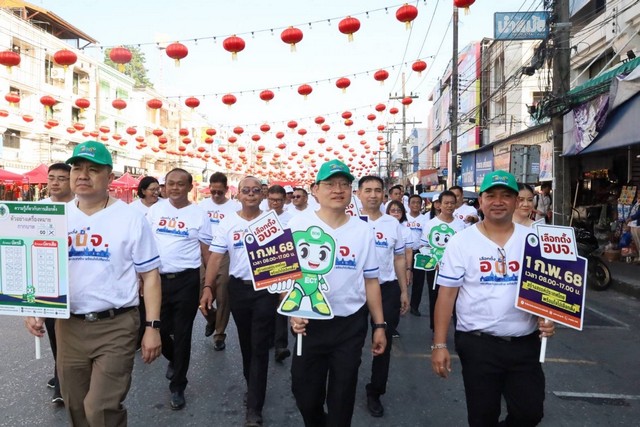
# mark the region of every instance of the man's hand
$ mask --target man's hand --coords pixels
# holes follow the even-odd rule
[[[212,305],[215,300],[215,292],[212,286],[203,287],[202,295],[200,299],[200,303],[199,308],[205,319],[208,315],[208,311],[213,309]]]
[[[400,310],[400,314],[403,315],[409,310],[409,299],[407,290],[406,289],[401,292],[400,301],[401,305]]]
[[[148,364],[152,362],[160,356],[161,352],[161,344],[160,331],[156,329],[150,327],[146,327],[143,337],[141,345],[141,352],[143,361]]]
[[[438,349],[434,349],[431,356],[432,366],[433,371],[439,376],[446,379],[451,371],[451,361],[449,351],[445,348],[440,348]]]
[[[273,293],[271,294],[276,293],[286,292],[292,289],[295,282],[295,281],[291,279],[287,279],[287,280],[282,281],[271,284],[268,289],[268,292]]]
[[[25,326],[28,331],[33,335],[37,337],[43,337],[45,332],[44,324],[44,320],[39,318],[33,317],[25,317]]]
[[[384,328],[376,328],[373,333],[372,346],[372,352],[373,356],[377,356],[383,354],[385,350],[387,344],[385,332]]]
[[[540,334],[540,338],[547,337],[552,337],[555,333],[555,325],[552,321],[544,319],[545,318],[540,317],[539,319],[538,317],[538,328],[541,333]]]
[[[301,334],[306,336],[306,325],[308,324],[309,320],[305,318],[295,317],[290,317],[290,324],[292,329],[294,333],[299,334]]]

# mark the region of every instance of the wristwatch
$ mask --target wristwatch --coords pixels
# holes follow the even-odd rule
[[[160,329],[161,325],[161,324],[160,320],[154,320],[150,321],[146,321],[145,324],[146,327],[150,327],[154,329]]]
[[[384,329],[385,331],[387,328],[387,323],[385,322],[381,323],[373,323],[372,325],[372,329],[374,330],[380,328]]]

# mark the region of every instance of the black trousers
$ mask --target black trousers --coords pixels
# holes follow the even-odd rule
[[[539,362],[540,342],[537,332],[511,341],[506,341],[500,338],[488,336],[476,336],[471,333],[455,332],[456,350],[460,358],[468,412],[468,422],[471,427],[491,427],[498,426],[501,408],[501,396],[505,397],[508,415],[501,425],[524,427],[535,426],[542,420],[545,385],[545,377]]]
[[[428,288],[429,306],[430,328],[433,332],[434,329],[434,315],[439,285],[434,285],[435,278],[436,274],[436,270],[429,270],[425,271],[426,281],[426,285]]]
[[[424,288],[425,280],[425,270],[415,268],[411,264],[411,268],[413,279],[413,281],[411,289],[410,306],[413,309],[418,310],[421,303]],[[414,260],[416,255],[420,252],[414,249],[413,254],[413,258]]]
[[[55,318],[45,318],[44,321],[48,337],[54,360],[54,387],[59,393],[60,387],[58,378],[57,367],[57,346],[55,328]]]
[[[200,279],[199,268],[186,270],[173,279],[170,275],[161,274],[162,299],[160,320],[162,325],[160,331],[162,346],[162,354],[172,364],[175,373],[170,383],[170,392],[184,391],[188,382],[187,375],[190,359],[193,323],[198,309],[199,301]]]
[[[383,395],[386,391],[386,387],[389,371],[391,352],[393,339],[392,334],[398,325],[400,314],[400,297],[401,293],[398,281],[394,281],[381,283],[380,285],[384,318],[387,324],[386,334],[387,344],[384,353],[374,357],[372,361],[371,377],[370,383],[366,385],[367,395]]]
[[[274,342],[276,350],[280,349],[284,349],[288,348],[288,344],[289,324],[289,317],[277,313],[275,319],[275,333]]]
[[[291,367],[292,381],[292,390],[306,427],[350,427],[354,408],[359,366],[361,362],[362,350],[367,332],[367,310],[366,305],[352,315],[345,317],[337,317],[327,320],[309,320],[306,329],[307,335],[302,338],[302,356],[294,354]],[[327,407],[326,414],[324,408],[325,400]]]
[[[247,409],[261,412],[264,404],[266,392],[270,341],[274,333],[275,316],[278,302],[278,294],[271,294],[267,291],[255,291],[251,283],[230,276],[228,287],[229,294],[230,310],[237,328],[243,363],[243,373],[248,387]]]

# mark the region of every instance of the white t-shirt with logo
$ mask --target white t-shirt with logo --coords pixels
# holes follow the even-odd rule
[[[150,207],[148,207],[142,203],[142,199],[137,199],[128,205],[135,209],[141,213],[145,216],[146,216]]]
[[[244,243],[244,236],[248,231],[248,227],[250,222],[240,217],[237,212],[233,212],[222,220],[217,228],[214,230],[210,248],[211,252],[223,254],[229,251],[230,260],[229,275],[233,276],[238,279],[248,281],[252,280],[250,265]]]
[[[465,202],[459,207],[454,211],[453,216],[459,219],[464,223],[465,227],[468,227],[474,224],[464,222],[465,218],[470,215],[478,217],[477,211],[474,207],[469,205]]]
[[[160,255],[162,264],[160,268],[161,274],[182,272],[187,269],[199,268],[201,264],[201,254],[200,241],[208,246],[211,242],[211,228],[208,217],[205,211],[195,204],[190,204],[182,208],[178,209],[169,201],[165,203],[156,203],[149,210],[147,217],[152,229]]]
[[[198,205],[207,213],[211,226],[211,234],[219,224],[222,219],[240,210],[241,208],[241,204],[235,200],[229,199],[224,204],[216,204],[211,197],[201,201]]]
[[[397,219],[387,214],[384,214],[376,220],[369,218],[368,222],[373,230],[374,236],[374,242],[379,265],[379,279],[380,283],[392,281],[397,279],[394,267],[394,255],[404,255],[405,249],[405,238],[403,235],[403,227]]]
[[[449,241],[441,264],[437,282],[440,286],[451,287],[460,287],[456,303],[457,331],[479,331],[498,336],[523,336],[533,333],[537,328],[535,316],[514,308],[521,269],[520,261],[526,237],[532,229],[514,223],[514,231],[504,248],[500,247],[480,232],[477,226],[470,227],[457,234]],[[501,253],[503,249],[506,256],[503,262]]]
[[[78,209],[75,200],[67,203],[69,252],[69,280],[70,288],[69,297],[70,311],[75,314],[82,314],[138,305],[138,293],[139,287],[137,273],[145,273],[161,266],[159,254],[149,225],[143,216],[123,202],[119,200],[102,210],[88,216]]]
[[[420,241],[422,234],[423,228],[428,221],[427,217],[423,214],[419,213],[416,217],[412,216],[408,211],[406,215],[407,219],[405,225],[409,228],[412,235],[412,250],[418,250],[420,246]]]
[[[372,230],[369,224],[356,217],[349,217],[348,222],[336,229],[331,228],[318,217],[317,212],[306,215],[296,215],[289,223],[292,232],[301,230],[306,231],[309,227],[316,226],[322,229],[334,239],[336,247],[334,266],[330,273],[323,276],[329,286],[329,291],[326,296],[335,315],[345,317],[357,312],[366,302],[365,278],[377,278],[379,274],[378,261],[376,255]]]
[[[463,221],[458,218],[454,217],[450,223],[443,221],[436,216],[432,219],[427,221],[423,228],[420,240],[420,246],[425,246],[429,248],[437,246],[442,248],[446,246],[451,237],[455,234],[465,229],[465,225]],[[442,224],[446,224],[446,228],[442,225]]]

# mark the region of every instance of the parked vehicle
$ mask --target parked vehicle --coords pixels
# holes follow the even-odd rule
[[[578,221],[573,227],[575,232],[578,254],[588,260],[587,275],[587,284],[593,289],[597,291],[606,290],[611,284],[611,273],[609,268],[605,262],[601,259],[602,250],[601,250],[597,239],[592,231],[582,222]]]

